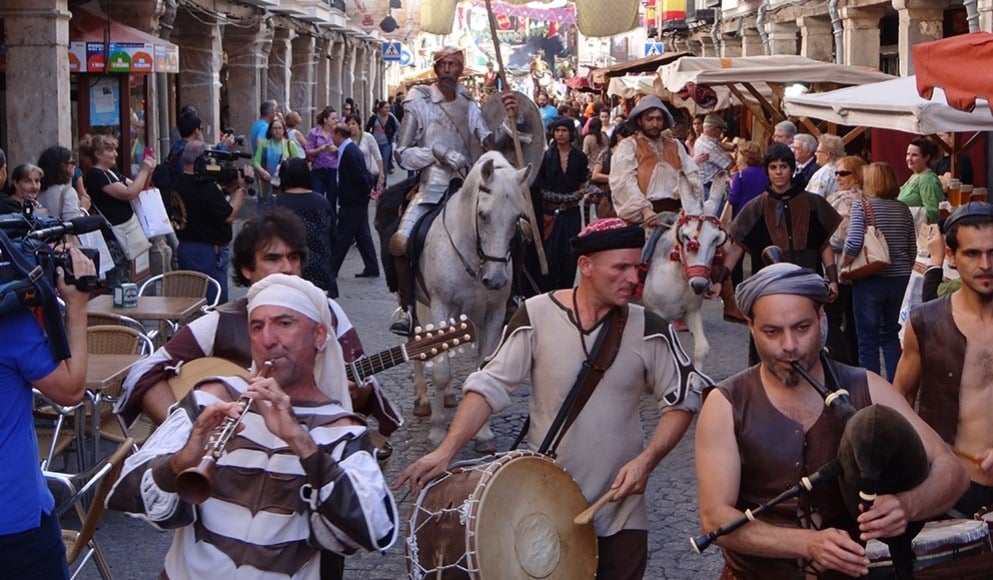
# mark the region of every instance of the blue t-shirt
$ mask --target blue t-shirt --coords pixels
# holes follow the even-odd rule
[[[546,130],[550,122],[559,115],[557,108],[550,104],[547,105],[539,109],[542,119],[543,125]]]
[[[0,536],[38,528],[42,512],[49,514],[54,508],[54,500],[40,471],[37,441],[32,413],[32,382],[42,379],[54,371],[59,363],[53,359],[41,326],[28,310],[0,316],[0,336],[17,339],[5,341],[0,353],[0,416],[0,479]]]
[[[249,134],[251,150],[253,154],[258,147],[259,141],[265,138],[269,127],[269,123],[263,119],[257,119],[252,125],[250,131],[250,136]]]

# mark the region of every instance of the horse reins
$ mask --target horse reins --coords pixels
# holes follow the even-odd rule
[[[479,226],[478,222],[479,218],[478,208],[479,204],[479,196],[477,195],[475,201],[473,226],[477,256],[480,262],[475,272],[467,259],[463,255],[459,248],[455,243],[447,224],[447,202],[443,208],[441,217],[444,230],[449,241],[467,274],[477,281],[482,271],[483,265],[487,262],[495,262],[505,264],[509,263],[511,259],[511,247],[508,248],[505,256],[501,257],[488,255],[483,248],[481,238],[479,234]],[[479,186],[479,191],[491,194],[491,190],[483,186]]]

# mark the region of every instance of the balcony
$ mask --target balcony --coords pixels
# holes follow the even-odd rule
[[[256,7],[271,10],[280,8],[280,0],[239,0],[242,2]]]

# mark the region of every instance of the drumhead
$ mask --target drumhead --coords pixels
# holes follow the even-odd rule
[[[589,506],[579,487],[568,473],[549,459],[538,455],[524,455],[509,460],[486,481],[481,484],[483,488],[469,541],[470,553],[475,553],[481,580],[536,579],[573,580],[594,577],[596,572],[597,552],[595,531],[592,524],[580,526],[574,524],[573,519]]]

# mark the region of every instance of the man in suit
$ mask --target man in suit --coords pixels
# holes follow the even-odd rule
[[[364,264],[363,272],[356,273],[356,277],[379,277],[379,271],[377,258],[371,235],[368,217],[368,206],[371,191],[375,183],[365,164],[364,158],[358,147],[350,138],[351,132],[346,124],[338,124],[333,128],[332,139],[338,149],[337,153],[339,161],[337,177],[339,194],[338,199],[339,206],[336,239],[332,254],[332,271],[336,277],[351,245],[357,245]]]

